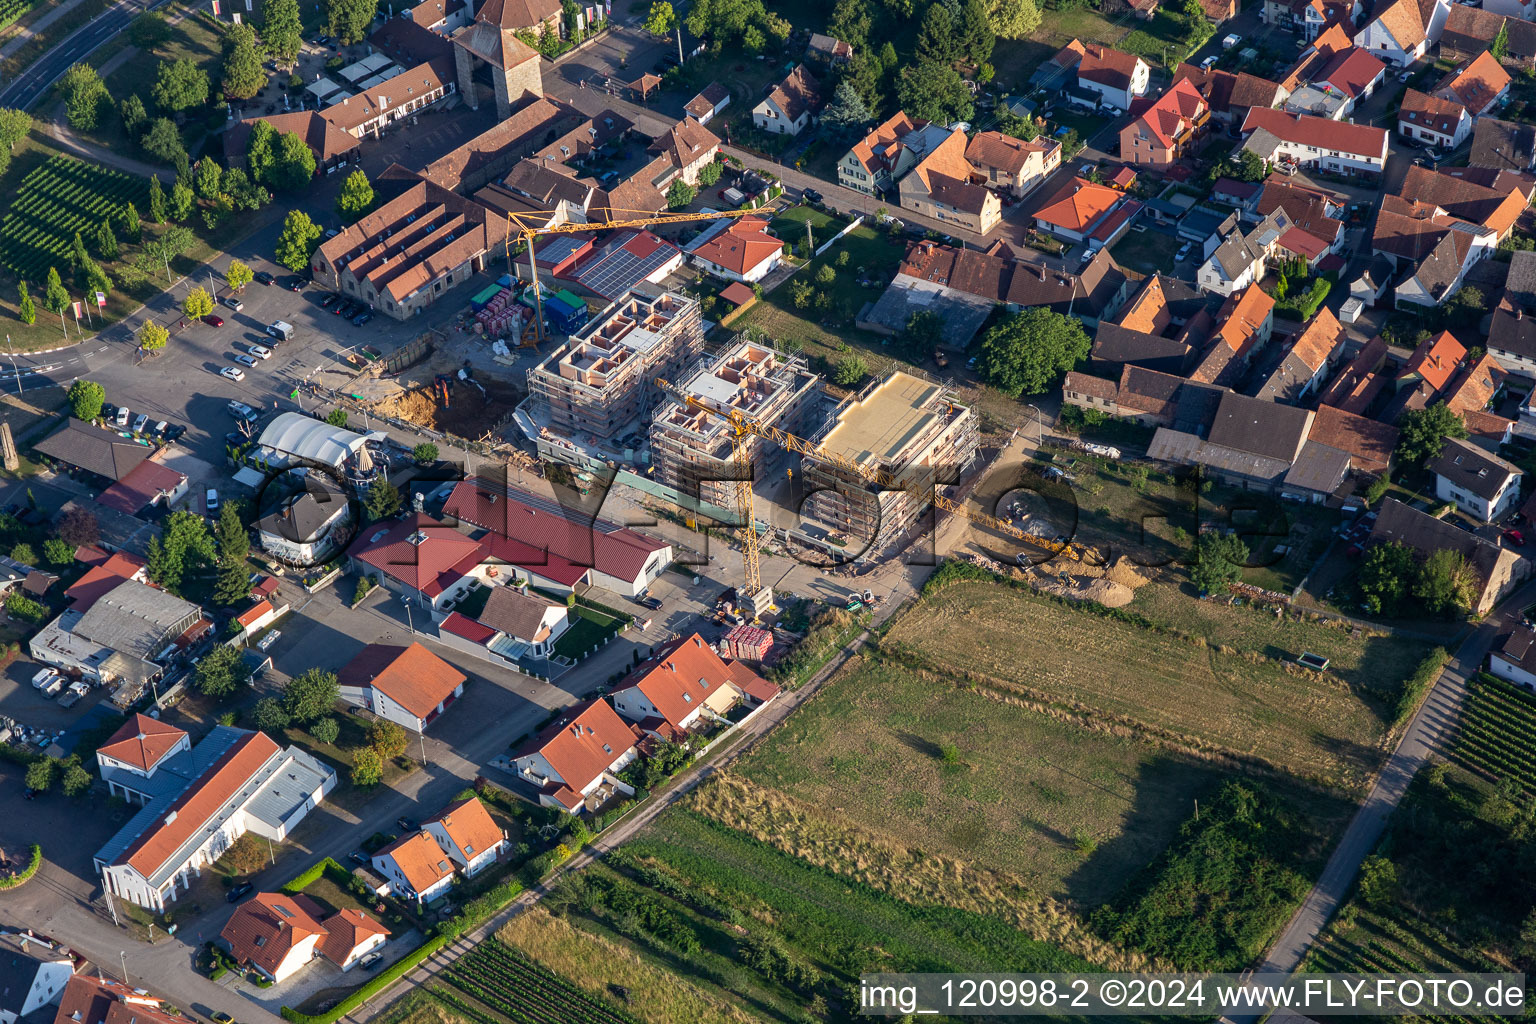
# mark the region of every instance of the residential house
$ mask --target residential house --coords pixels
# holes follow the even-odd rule
[[[43,1019],[50,1020],[56,1015],[46,1008],[59,1004],[74,973],[74,960],[58,945],[45,939],[15,932],[0,933],[0,961],[5,964],[5,983],[0,989],[0,1024],[13,1024],[26,1018],[25,1024]]]
[[[1341,217],[1345,197],[1312,187],[1301,186],[1279,174],[1272,174],[1263,183],[1255,206],[1254,219],[1262,218],[1276,211],[1283,211],[1291,221],[1285,229],[1303,232],[1310,236],[1328,252],[1338,252],[1343,246],[1345,238],[1344,224]],[[1285,240],[1283,236],[1278,244],[1285,248]]]
[[[1263,491],[1278,492],[1301,457],[1314,414],[1307,410],[1226,392],[1221,395],[1207,438],[1167,427],[1158,427],[1148,448],[1148,457],[1171,463],[1202,465],[1213,478],[1233,486]],[[1337,468],[1337,480],[1323,481],[1327,493],[1337,487],[1347,471],[1347,456],[1342,464],[1329,460]]]
[[[996,194],[982,185],[971,183],[972,167],[966,158],[967,140],[964,132],[957,129],[918,162],[897,184],[901,207],[985,235],[1001,220],[1002,202]]]
[[[1037,228],[1069,242],[1084,242],[1092,249],[1107,247],[1128,228],[1142,208],[1142,204],[1115,189],[1097,184],[1076,176],[1035,212],[1034,219]]]
[[[798,135],[820,111],[825,102],[820,83],[804,64],[798,65],[753,108],[753,122],[756,127],[768,133]]]
[[[1518,505],[1523,470],[1465,439],[1447,438],[1440,454],[1427,467],[1435,475],[1437,499],[1452,502],[1464,513],[1483,523],[1499,521]]]
[[[845,154],[838,164],[838,184],[869,195],[879,195],[889,190],[927,150],[921,146],[925,137],[920,132],[928,123],[912,118],[903,111],[899,111],[884,122],[872,129]]]
[[[1396,427],[1328,405],[1318,405],[1307,439],[1348,453],[1353,471],[1370,476],[1380,476],[1389,470],[1400,433]]]
[[[1500,120],[1485,116],[1477,119],[1472,129],[1473,140],[1469,158],[1469,166],[1504,172],[1527,174],[1536,169],[1536,127],[1526,124]]]
[[[1462,67],[1448,74],[1435,91],[1436,97],[1460,104],[1475,118],[1488,112],[1507,96],[1512,80],[1490,51],[1485,51]]]
[[[632,794],[634,789],[618,778],[618,773],[638,756],[636,747],[643,735],[638,728],[624,721],[603,698],[595,698],[572,707],[522,747],[513,757],[518,779],[534,789],[540,804],[575,812],[587,805],[598,806],[613,793]]]
[[[671,742],[685,742],[689,733],[706,721],[723,721],[728,710],[742,700],[756,706],[776,697],[780,688],[764,680],[742,662],[722,660],[697,632],[663,647],[622,681],[611,695],[614,711],[644,732]]]
[[[1330,406],[1362,416],[1369,411],[1379,396],[1385,392],[1390,382],[1388,374],[1382,372],[1388,352],[1387,342],[1378,335],[1369,340],[1319,397],[1320,406]]]
[[[1287,163],[1304,167],[1315,167],[1341,174],[1380,174],[1385,168],[1388,135],[1385,130],[1367,125],[1345,123],[1310,115],[1266,109],[1251,108],[1240,130],[1247,138],[1244,147],[1266,161]]]
[[[1524,626],[1516,628],[1499,638],[1489,656],[1489,670],[1494,676],[1530,690],[1536,690],[1536,631]]]
[[[315,159],[315,175],[322,176],[359,161],[361,142],[357,136],[341,129],[319,111],[309,109],[241,119],[230,124],[221,136],[226,167],[246,167],[249,139],[256,123],[263,120],[279,135],[294,134],[304,141]]]
[[[116,433],[71,417],[63,427],[34,445],[35,451],[49,460],[83,471],[104,485],[124,480],[141,464],[149,459],[154,451],[152,447],[123,437]]]
[[[1312,41],[1329,26],[1339,25],[1351,32],[1363,12],[1359,0],[1265,0],[1262,19],[1267,24],[1288,29],[1301,35],[1304,40]]]
[[[1462,104],[1411,89],[1405,91],[1398,113],[1398,132],[1405,138],[1428,143],[1438,149],[1453,149],[1462,144],[1472,130],[1473,119]]]
[[[1269,376],[1258,388],[1255,397],[1299,405],[1319,390],[1341,358],[1347,339],[1346,329],[1325,306],[1316,313]]]
[[[854,55],[853,47],[845,41],[820,33],[812,33],[807,48],[808,56],[832,67],[850,64]]]
[[[691,186],[698,186],[700,173],[706,166],[717,161],[721,140],[693,117],[686,115],[650,143],[646,151],[658,157],[636,174],[662,195],[673,181],[680,179]]]
[[[168,510],[187,492],[188,482],[186,475],[164,464],[153,456],[135,467],[124,477],[97,495],[97,502],[102,506],[129,515],[138,515],[157,506]]]
[[[1358,104],[1373,94],[1376,88],[1386,78],[1386,65],[1369,51],[1358,46],[1333,53],[1309,82],[1290,94],[1283,104],[1286,110],[1338,120],[1349,118]]]
[[[1148,64],[1138,56],[1095,44],[1082,44],[1082,55],[1076,66],[1078,87],[1098,96],[1100,104],[1122,112],[1129,110],[1135,99],[1146,94],[1150,81],[1150,69]]]
[[[453,862],[429,832],[422,830],[404,836],[374,853],[371,858],[372,869],[391,884],[392,895],[424,907],[446,894],[453,884],[455,873]]]
[[[304,489],[284,499],[275,510],[257,521],[258,541],[265,552],[282,561],[301,566],[310,566],[328,559],[349,538],[352,519],[348,498],[332,488],[323,474],[311,472],[304,475]]]
[[[1190,380],[1226,387],[1233,386],[1246,373],[1253,356],[1267,344],[1272,334],[1274,299],[1254,283],[1241,291],[1228,296],[1216,317],[1217,328],[1210,346],[1190,373]]]
[[[1288,212],[1281,207],[1268,212],[1249,232],[1234,231],[1228,234],[1200,267],[1196,276],[1198,287],[1203,291],[1226,296],[1245,290],[1263,278],[1267,261],[1276,256],[1281,240],[1294,226]]]
[[[143,805],[93,858],[107,891],[158,914],[190,888],[194,878],[212,865],[247,831],[275,843],[284,841],[337,784],[335,770],[297,747],[282,748],[265,734],[219,725],[189,750],[167,734],[156,734],[135,719],[108,740],[108,760],[97,759],[109,786],[138,796]],[[145,771],[134,764],[134,747],[141,749]]]
[[[462,694],[467,676],[417,642],[405,647],[378,643],[367,645],[337,672],[342,700],[368,709],[380,717],[420,733]]]
[[[1512,312],[1502,308],[1494,310],[1487,339],[1487,350],[1505,370],[1527,379],[1536,378],[1536,317],[1527,316],[1524,309],[1517,309]]]
[[[1181,62],[1174,74],[1174,81],[1188,81],[1198,91],[1210,110],[1212,118],[1224,125],[1240,125],[1251,108],[1274,108],[1284,102],[1292,90],[1280,84],[1242,71],[1234,73],[1213,68],[1207,69]]]
[[[1480,6],[1453,3],[1448,13],[1439,44],[1439,56],[1445,60],[1459,63],[1471,61],[1489,48],[1505,25],[1506,16]]]
[[[781,265],[786,243],[770,233],[767,219],[754,217],[716,221],[684,248],[692,262],[704,272],[727,281],[738,281],[750,284],[761,281]]]
[[[1134,165],[1158,168],[1166,168],[1181,159],[1187,147],[1195,140],[1210,116],[1209,106],[1189,79],[1179,79],[1120,131],[1120,156]]]
[[[192,1024],[193,1019],[182,1015],[159,997],[97,972],[97,974],[76,974],[68,980],[56,1011],[52,1018],[52,1024]],[[27,944],[31,946],[44,940],[28,939]]]
[[[331,128],[359,140],[380,138],[390,127],[405,119],[418,115],[427,108],[458,91],[452,66],[446,60],[433,60],[410,68],[382,83],[349,95],[319,112]]]
[[[1384,0],[1370,16],[1370,20],[1354,36],[1355,42],[1388,63],[1405,68],[1424,56],[1430,47],[1439,41],[1451,6],[1449,0]]]
[[[1370,536],[1372,543],[1402,543],[1415,551],[1421,559],[1441,550],[1450,550],[1459,554],[1467,561],[1475,575],[1476,586],[1471,610],[1475,615],[1486,616],[1496,603],[1530,575],[1532,563],[1515,552],[1462,530],[1451,523],[1443,521],[1388,497],[1383,500]]]
[[[972,137],[966,147],[964,157],[972,168],[972,181],[979,177],[986,187],[1004,192],[1015,198],[1021,198],[1040,184],[1061,165],[1061,143],[1048,135],[1025,141],[993,131],[984,131]]]
[[[237,908],[219,934],[221,943],[238,965],[254,970],[270,982],[281,983],[322,955],[345,973],[362,957],[385,943],[389,932],[381,923],[353,908],[326,916],[323,908],[304,894],[258,893]]]
[[[467,878],[472,878],[496,862],[498,856],[511,845],[504,832],[495,822],[478,797],[470,796],[454,802],[423,822],[422,827],[451,858],[459,872]]]
[[[731,98],[729,91],[718,82],[711,82],[684,106],[685,114],[692,117],[701,124],[706,124],[716,115],[720,113],[730,104]]]
[[[439,625],[439,638],[448,646],[515,668],[526,658],[547,659],[553,655],[556,645],[570,626],[569,607],[563,603],[552,601],[528,590],[526,586],[491,587],[485,605],[478,614],[471,615],[459,610],[452,611]]]
[[[488,554],[483,545],[450,526],[417,511],[403,520],[377,522],[362,532],[347,550],[352,569],[415,606],[446,612],[445,604],[463,596],[480,575],[477,571]]]

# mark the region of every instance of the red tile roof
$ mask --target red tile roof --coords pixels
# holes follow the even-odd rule
[[[61,995],[58,1008],[52,1017],[53,1024],[195,1024],[190,1019],[162,1006],[158,997],[138,993],[126,984],[110,979],[77,973],[69,978]]]
[[[1465,347],[1448,331],[1442,331],[1418,345],[1403,369],[1403,376],[1417,374],[1436,391],[1444,388],[1467,353]]]
[[[745,276],[772,259],[781,252],[784,242],[769,233],[767,220],[761,218],[745,217],[730,223],[726,228],[690,250],[692,255],[732,273]]]
[[[1208,107],[1204,98],[1189,78],[1180,79],[1141,112],[1139,118],[1128,127],[1134,128],[1138,126],[1165,148],[1170,148],[1194,127],[1193,121]]]
[[[485,626],[476,620],[463,615],[457,611],[453,611],[444,619],[439,628],[474,643],[482,645],[497,636],[497,631]]]
[[[1511,78],[1491,52],[1485,50],[1465,67],[1447,77],[1439,92],[1442,98],[1458,100],[1472,113],[1477,114],[1487,109],[1511,83]]]
[[[89,609],[99,599],[127,580],[134,579],[144,568],[145,562],[137,556],[124,552],[117,552],[94,565],[78,580],[66,590],[65,595],[71,602],[74,609],[83,612]]]
[[[97,499],[99,504],[130,515],[135,515],[156,500],[173,492],[186,481],[185,475],[150,459],[139,464],[122,479],[101,492]]]
[[[237,963],[255,965],[274,976],[291,951],[309,938],[325,939],[327,929],[320,923],[321,909],[307,897],[264,892],[257,894],[237,908],[220,933],[221,938],[229,943],[230,951]]]
[[[1078,65],[1078,77],[1114,88],[1130,89],[1138,64],[1142,62],[1138,56],[1111,48],[1089,43],[1083,44],[1083,56]]]
[[[480,562],[484,554],[482,544],[422,513],[415,513],[405,520],[391,525],[377,524],[364,530],[348,550],[349,556],[375,568],[431,598],[435,598],[459,580]]]
[[[580,792],[596,779],[616,760],[636,744],[640,736],[639,732],[621,718],[605,700],[597,698],[576,706],[526,744],[515,756],[520,757],[535,753],[541,754],[565,785],[551,792],[568,810],[580,806]]]
[[[1353,467],[1367,473],[1383,473],[1388,467],[1399,436],[1397,428],[1329,405],[1322,405],[1316,409],[1308,439],[1350,453]]]
[[[1082,178],[1074,178],[1034,214],[1035,218],[1047,224],[1080,233],[1086,231],[1124,199],[1124,195],[1116,190],[1090,182]]]
[[[1351,98],[1358,98],[1384,74],[1386,65],[1367,50],[1357,46],[1335,53],[1313,81],[1321,83],[1325,82],[1341,91]]]
[[[1250,108],[1241,130],[1245,134],[1261,127],[1283,141],[1380,160],[1385,152],[1387,134],[1385,130],[1367,125],[1351,124],[1314,116],[1258,107]]]
[[[354,908],[346,908],[326,919],[323,924],[327,934],[318,945],[320,953],[337,965],[344,965],[346,958],[376,935],[388,936],[389,931],[382,923]]]
[[[1284,248],[1303,257],[1309,261],[1315,260],[1328,250],[1328,243],[1296,226],[1286,230],[1277,241]]]
[[[492,849],[504,839],[503,834],[478,797],[471,796],[449,805],[424,823],[438,823],[452,841],[467,858],[472,859]]]
[[[271,613],[274,609],[270,601],[264,598],[259,600],[251,607],[236,616],[236,620],[242,627],[249,628],[253,623],[264,615]]]
[[[1460,122],[1468,116],[1465,108],[1459,103],[1433,96],[1410,88],[1405,92],[1398,114],[1399,123],[1423,128],[1453,138]]]
[[[135,714],[97,749],[99,753],[147,772],[152,768],[188,735],[184,730],[141,714]]]
[[[420,644],[414,642],[408,647],[380,644],[367,645],[337,673],[340,685],[351,687],[373,687],[420,719],[425,719],[461,685],[468,677]]]
[[[697,632],[669,645],[640,666],[618,690],[636,689],[645,696],[674,730],[681,730],[684,719],[698,711],[707,697],[730,680],[730,673],[725,663]]]
[[[401,874],[418,895],[424,893],[442,880],[451,876],[454,870],[452,862],[428,832],[420,831],[400,839],[379,851],[375,856],[390,858],[399,868]]]

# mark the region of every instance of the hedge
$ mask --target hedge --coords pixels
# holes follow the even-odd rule
[[[6,878],[0,878],[0,890],[10,889],[18,886],[30,879],[38,871],[42,861],[42,854],[40,845],[35,843],[30,846],[29,860],[26,866],[19,871]]]
[[[1450,657],[1449,651],[1442,647],[1436,647],[1421,661],[1406,681],[1396,703],[1394,727],[1404,724],[1411,718],[1429,692]]]
[[[285,884],[282,888],[282,892],[292,895],[300,892],[318,880],[330,870],[338,871],[345,879],[350,880],[351,876],[350,872],[332,858],[326,857],[316,863]]]
[[[455,938],[487,921],[525,891],[523,882],[511,878],[465,904],[459,914],[437,926],[439,934],[449,938]]]
[[[285,1005],[279,1010],[282,1017],[293,1024],[332,1024],[392,985],[418,966],[425,960],[447,945],[450,940],[446,936],[438,935],[431,938],[397,962],[357,989],[328,1011],[315,1015],[305,1014]]]

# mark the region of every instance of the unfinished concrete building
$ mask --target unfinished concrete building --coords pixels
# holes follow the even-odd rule
[[[899,370],[888,377],[874,381],[861,394],[838,409],[818,443],[820,447],[869,469],[882,469],[901,478],[921,481],[915,489],[878,490],[847,470],[806,458],[801,467],[806,488],[816,491],[805,504],[804,517],[825,526],[830,533],[824,550],[845,556],[877,551],[908,528],[930,503],[934,487],[942,488],[960,479],[974,462],[978,444],[978,417],[946,387]],[[812,543],[817,542],[814,533],[803,531]]]
[[[661,394],[654,381],[658,377],[669,378],[703,351],[703,333],[698,302],[675,291],[649,294],[631,290],[528,372],[530,399],[547,408],[547,430],[578,442],[593,444],[612,438],[632,423],[640,430]]]
[[[759,422],[801,435],[813,427],[819,409],[820,379],[798,358],[789,358],[766,346],[741,339],[677,382],[685,392],[718,410],[739,412]],[[681,492],[724,507],[733,506],[733,485],[728,479],[732,457],[732,428],[721,418],[685,407],[674,400],[663,403],[654,414],[650,430],[651,454],[657,480]],[[755,468],[760,457],[771,457],[777,450],[771,443],[750,434],[745,440]]]

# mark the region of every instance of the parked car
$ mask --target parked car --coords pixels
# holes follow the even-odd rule
[[[1515,546],[1524,546],[1526,542],[1522,532],[1517,529],[1507,529],[1502,534],[1505,539]]]
[[[253,368],[257,367],[257,360],[251,355],[244,353],[239,353],[234,358],[237,363]]]
[[[273,284],[275,280],[274,275],[265,271],[260,271],[255,274],[254,279],[259,283],[265,286],[269,286]]]
[[[101,408],[100,417],[105,421],[110,422],[114,420],[117,412],[117,406],[112,403],[103,403]]]
[[[234,1018],[226,1012],[222,1011],[217,1011],[210,1014],[210,1019],[216,1024],[234,1024]]]
[[[219,496],[216,488],[207,488],[205,496],[205,506],[207,511],[211,513],[216,511],[219,507]]]
[[[352,324],[356,326],[362,326],[369,322],[374,316],[373,311],[365,310],[351,319]]]
[[[243,311],[243,302],[234,296],[227,296],[222,301],[225,306],[236,312]]]
[[[32,680],[32,685],[39,690],[49,683],[50,680],[58,675],[55,669],[48,667],[44,667],[35,674]]]
[[[1217,62],[1219,58],[1215,55],[1210,55],[1203,60],[1200,65],[1202,70],[1209,71]]]
[[[187,427],[181,424],[177,424],[169,427],[164,436],[167,441],[174,441],[178,439],[186,433]]]
[[[806,201],[820,204],[823,200],[823,195],[817,190],[812,188],[808,188],[803,191],[803,197]]]
[[[226,896],[227,903],[235,903],[253,891],[254,887],[253,883],[249,882],[242,882],[232,888]]]
[[[117,411],[114,421],[117,427],[124,428],[128,425],[130,419],[131,413],[128,407],[120,407]]]
[[[164,420],[159,420],[155,424],[151,431],[157,436],[164,436],[169,427],[168,421]]]
[[[367,867],[371,863],[369,857],[359,849],[349,854],[349,860],[361,866]]]
[[[202,318],[203,322],[214,327],[222,327],[225,322],[222,317],[216,314],[208,314]]]
[[[366,970],[373,970],[382,964],[383,960],[383,956],[382,952],[376,951],[366,955],[358,961],[358,964]]]
[[[219,371],[220,375],[228,379],[236,381],[243,381],[245,376],[244,372],[238,368],[232,367],[225,367]]]
[[[301,276],[296,276],[289,281],[288,287],[292,291],[301,293],[308,283],[307,279]]]
[[[328,310],[341,303],[342,297],[340,293],[336,292],[330,292],[321,298],[320,303],[321,307]]]
[[[419,823],[413,819],[406,816],[402,816],[397,819],[397,824],[401,829],[403,833],[413,833],[419,830]]]
[[[653,596],[648,596],[641,599],[640,603],[645,607],[652,610],[660,610],[664,604],[660,599]]]
[[[247,346],[247,352],[258,359],[265,360],[269,359],[273,354],[271,349],[264,345],[252,343]]]
[[[135,419],[132,426],[133,433],[138,434],[143,432],[148,423],[148,415],[140,413]]]

